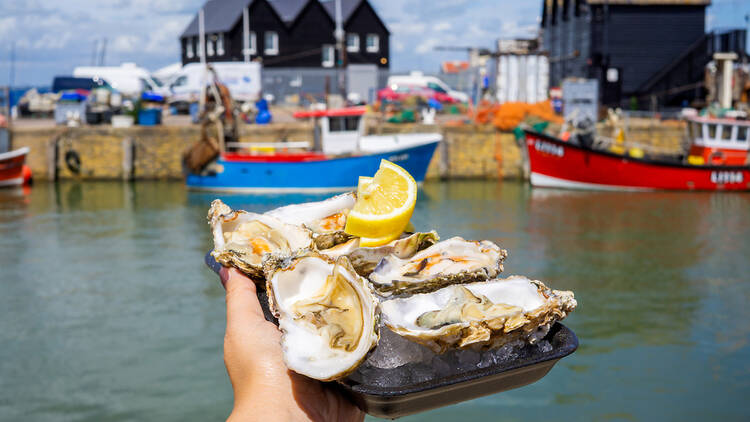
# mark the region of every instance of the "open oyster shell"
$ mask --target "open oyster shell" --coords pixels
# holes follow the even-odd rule
[[[505,279],[496,279],[484,282],[449,286],[431,293],[417,294],[410,297],[384,301],[380,303],[384,324],[398,334],[428,347],[437,353],[442,353],[451,348],[489,349],[499,347],[511,341],[520,340],[532,343],[544,337],[552,324],[562,319],[576,307],[577,303],[572,292],[551,290],[542,283],[522,276],[512,276]]]
[[[338,244],[343,243],[354,237],[344,232],[347,215],[356,202],[356,196],[352,191],[326,199],[322,201],[288,205],[267,212],[266,215],[272,216],[286,223],[305,227],[313,232],[317,249],[328,249]]]
[[[447,240],[439,242],[405,259],[392,254],[384,257],[368,276],[377,293],[383,296],[399,295],[433,291],[448,285],[489,279],[498,275],[503,269],[503,262],[508,252],[489,241],[467,241],[460,237],[454,237]]]
[[[287,260],[284,266],[268,272],[267,289],[271,310],[277,316],[282,333],[282,345],[284,361],[289,369],[312,378],[327,381],[343,377],[357,368],[379,339],[378,327],[379,319],[377,304],[365,279],[357,275],[345,257],[341,257],[335,261],[311,251]]]
[[[312,233],[305,228],[284,223],[271,216],[247,212],[239,210],[235,211],[218,199],[213,201],[208,213],[209,223],[212,229],[214,248],[211,254],[217,261],[226,266],[235,266],[256,280],[263,278],[262,258],[267,254],[289,255],[299,250],[313,247]]]
[[[392,255],[398,258],[409,258],[419,251],[433,245],[439,241],[439,237],[435,231],[431,231],[426,233],[420,233],[404,234],[402,238],[393,241],[381,246],[373,247],[359,247],[359,238],[354,238],[344,243],[339,244],[331,248],[319,251],[323,254],[332,258],[336,258],[340,256],[346,256],[358,274],[365,277],[369,275],[386,255]]]

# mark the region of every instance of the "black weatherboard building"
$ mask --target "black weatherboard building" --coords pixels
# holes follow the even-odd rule
[[[346,35],[345,57],[337,58],[334,35],[335,23],[335,0],[209,0],[204,4],[206,43],[206,61],[233,61],[260,60],[265,68],[335,68],[338,58],[349,64],[371,64],[384,69],[389,68],[389,31],[367,0],[341,0],[343,28]],[[180,37],[183,64],[199,61],[199,19],[197,14]],[[248,16],[249,48],[245,48],[244,13]]]
[[[601,101],[607,105],[626,104],[634,97],[642,107],[656,103],[663,105],[680,105],[703,97],[704,69],[715,51],[734,51],[744,55],[745,31],[741,30],[723,34],[705,34],[705,10],[711,0],[543,0],[541,24],[544,50],[550,54],[550,86],[559,86],[565,77],[581,77],[599,79]]]

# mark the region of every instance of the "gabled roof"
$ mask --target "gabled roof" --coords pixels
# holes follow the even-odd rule
[[[204,11],[205,33],[211,33],[226,32],[230,30],[237,21],[238,17],[241,16],[243,8],[247,7],[252,4],[254,0],[208,0],[203,7]],[[199,13],[195,14],[194,18],[183,32],[181,37],[192,36],[199,35]]]
[[[310,0],[268,0],[269,4],[273,7],[285,24],[290,25],[297,17],[302,10]]]
[[[343,22],[346,22],[362,1],[363,0],[341,0],[342,18]],[[321,5],[322,5],[331,18],[331,19],[335,21],[335,0],[320,0]]]
[[[205,22],[205,33],[212,33],[226,32],[231,30],[241,17],[243,9],[251,5],[256,0],[209,0],[204,4]],[[310,1],[319,1],[331,19],[335,22],[335,0],[267,0],[269,4],[287,26],[291,26],[301,12]],[[342,19],[345,24],[354,12],[364,0],[341,0]],[[194,36],[199,34],[198,12],[194,18],[183,32],[181,37]]]

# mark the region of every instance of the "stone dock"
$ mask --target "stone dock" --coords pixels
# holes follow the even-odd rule
[[[186,148],[199,139],[200,126],[187,124],[149,127],[113,128],[109,126],[59,127],[33,127],[15,126],[12,131],[13,148],[29,147],[31,151],[27,160],[36,180],[78,179],[83,180],[116,180],[179,179],[183,178],[181,158]],[[519,146],[512,133],[500,131],[491,126],[458,125],[380,124],[370,125],[369,134],[390,134],[416,132],[440,132],[445,140],[439,145],[428,170],[427,179],[473,179],[522,178],[522,158]],[[664,152],[678,151],[684,132],[684,125],[679,122],[649,121],[630,124],[628,132],[628,140],[644,145],[653,146]],[[312,141],[313,128],[311,123],[273,123],[265,126],[247,125],[240,127],[240,142]],[[65,158],[67,151],[76,151],[80,159],[80,170],[78,174],[73,173],[66,164]],[[607,133],[607,127],[600,127],[600,133]]]

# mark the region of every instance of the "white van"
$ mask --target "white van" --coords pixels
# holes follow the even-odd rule
[[[256,62],[213,62],[208,64],[214,68],[221,83],[227,86],[233,99],[240,102],[258,101],[261,91],[261,65]],[[173,79],[169,86],[171,92],[170,103],[176,105],[193,103],[198,101],[201,92],[202,84],[211,82],[211,74],[199,63],[189,63],[174,75]]]
[[[460,102],[467,103],[469,100],[469,95],[463,92],[454,90],[444,82],[438,78],[433,76],[426,76],[421,72],[416,71],[411,73],[408,75],[395,75],[388,78],[387,84],[390,88],[395,90],[399,85],[414,86],[432,89],[433,91],[444,93],[449,95]]]
[[[152,91],[164,95],[168,94],[168,91],[152,78],[150,74],[146,69],[139,67],[134,63],[124,63],[119,67],[105,66],[98,66],[76,67],[73,72],[73,77],[90,78],[99,78],[104,80],[113,88],[125,96],[133,97],[137,97],[144,91]]]

